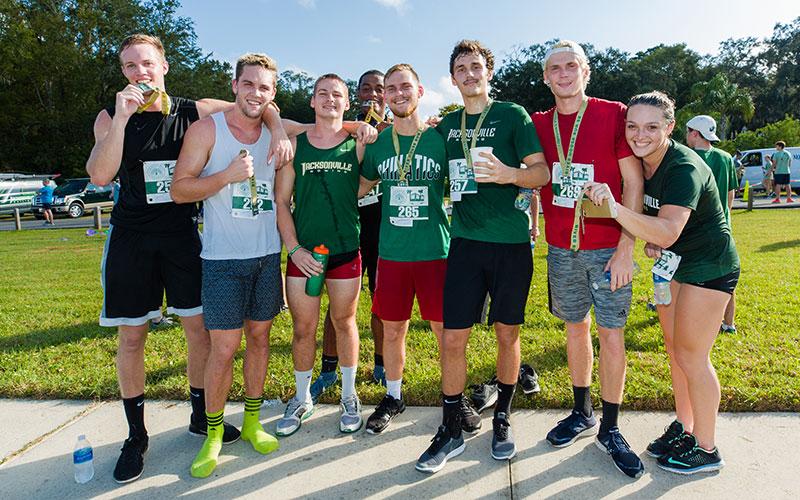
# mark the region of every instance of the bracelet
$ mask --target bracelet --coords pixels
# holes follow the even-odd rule
[[[302,247],[300,244],[297,244],[293,249],[288,252],[287,258],[291,258],[294,253]]]

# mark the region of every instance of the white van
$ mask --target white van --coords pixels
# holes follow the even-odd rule
[[[21,213],[31,210],[33,199],[36,193],[42,186],[42,181],[52,177],[47,175],[36,175],[16,173],[0,173],[0,214],[8,214],[13,213],[16,207]]]
[[[740,183],[740,189],[742,189],[748,181],[753,190],[764,190],[763,183],[764,173],[771,167],[771,163],[765,158],[771,156],[776,152],[776,148],[763,148],[743,151],[741,160],[744,167],[744,171]],[[784,149],[792,155],[792,162],[790,170],[790,181],[792,189],[797,192],[800,190],[800,147],[787,147]]]

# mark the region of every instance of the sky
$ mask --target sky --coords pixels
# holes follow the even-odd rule
[[[385,70],[395,63],[405,62],[415,66],[425,91],[419,107],[424,116],[435,114],[440,106],[461,100],[449,77],[449,55],[456,42],[463,38],[478,39],[494,52],[497,67],[517,48],[558,38],[590,43],[601,50],[611,46],[633,54],[660,44],[686,43],[689,48],[703,55],[717,53],[720,42],[729,38],[769,37],[777,23],[788,24],[800,15],[800,0],[671,0],[658,3],[639,0],[579,0],[550,2],[513,0],[227,0],[184,0],[178,15],[192,18],[200,47],[204,52],[232,63],[244,52],[263,52],[276,59],[280,70],[304,71],[314,77],[331,71],[354,81],[367,69]]]

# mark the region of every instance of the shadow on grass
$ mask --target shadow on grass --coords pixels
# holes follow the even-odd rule
[[[792,248],[800,246],[800,239],[794,239],[796,240],[777,242],[761,246],[759,249],[760,252],[769,252]]]
[[[92,321],[75,325],[41,330],[34,330],[29,332],[0,338],[0,351],[11,351],[30,350],[73,343],[82,339],[88,339],[116,337],[117,333],[116,328],[102,328]]]

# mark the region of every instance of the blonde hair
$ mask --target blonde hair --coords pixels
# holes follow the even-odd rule
[[[235,79],[239,79],[243,71],[245,66],[258,66],[274,73],[276,81],[278,68],[275,60],[265,54],[259,53],[246,53],[238,58],[235,69]]]
[[[124,39],[120,46],[118,54],[121,64],[122,62],[122,52],[129,47],[138,44],[145,44],[150,45],[155,48],[160,55],[162,60],[166,60],[164,48],[162,42],[158,37],[141,33],[136,33],[128,36]]]
[[[394,65],[387,70],[384,77],[384,81],[388,79],[390,75],[395,72],[402,71],[409,71],[413,76],[416,82],[419,83],[419,77],[417,73],[411,65],[406,63],[400,63]]]

